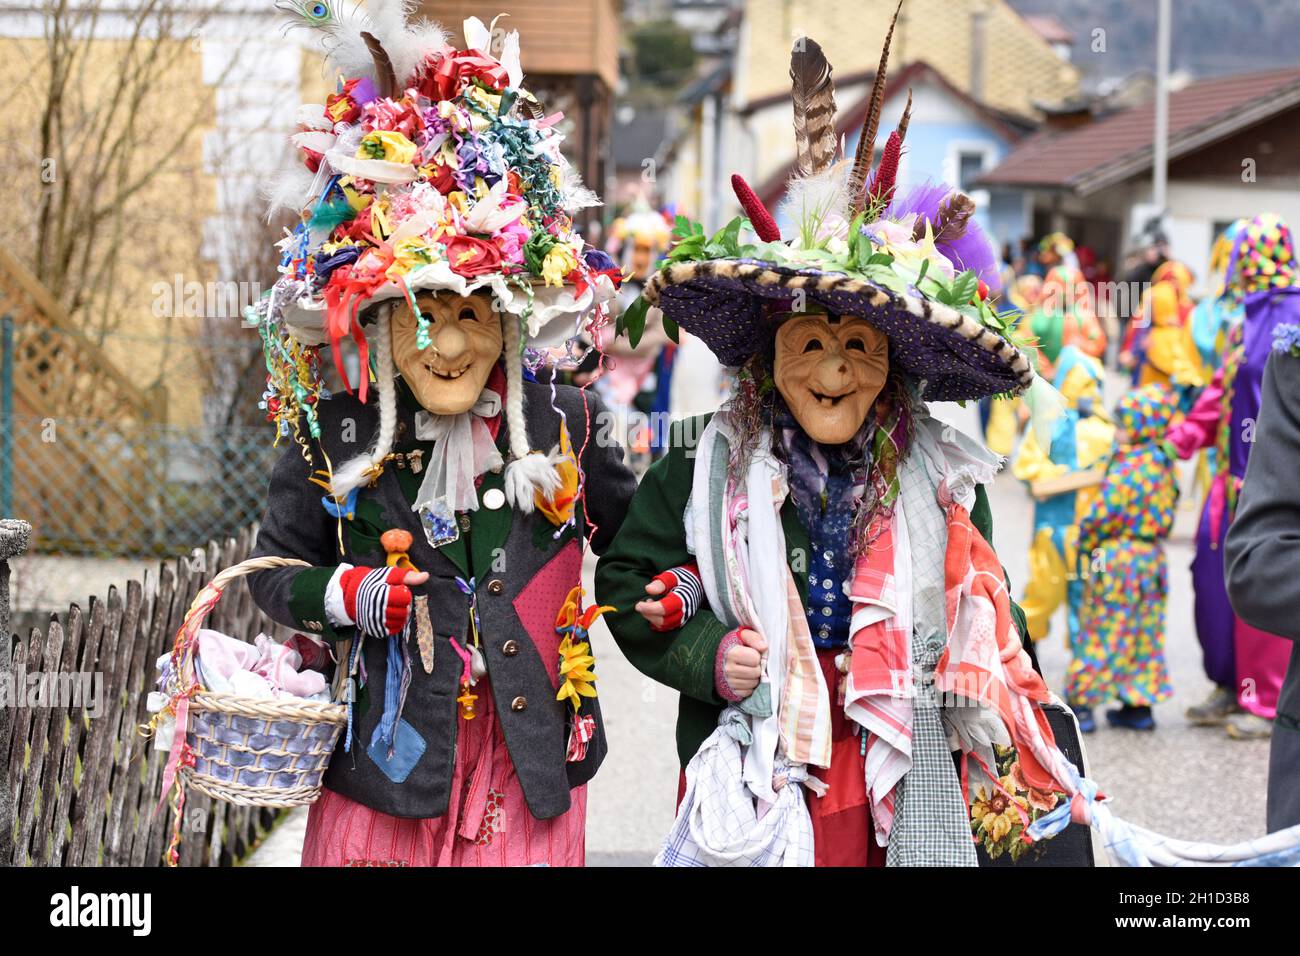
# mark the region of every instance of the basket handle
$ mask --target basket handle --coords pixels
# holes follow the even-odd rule
[[[194,680],[193,655],[195,640],[199,626],[229,584],[241,577],[258,571],[284,567],[311,567],[311,563],[300,559],[269,555],[246,559],[227,568],[215,575],[212,581],[198,592],[178,631],[172,653],[173,661],[183,686],[188,687]]]

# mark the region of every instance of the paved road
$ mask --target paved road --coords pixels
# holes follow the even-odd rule
[[[1182,717],[1183,708],[1200,700],[1211,688],[1201,671],[1191,612],[1191,587],[1188,571],[1197,502],[1187,494],[1169,550],[1171,588],[1166,646],[1176,697],[1156,708],[1157,732],[1140,735],[1103,726],[1086,740],[1088,772],[1112,798],[1116,814],[1169,836],[1229,842],[1264,833],[1264,799],[1268,748],[1266,742],[1234,742],[1220,731],[1190,727]],[[647,865],[672,821],[678,774],[673,737],[677,693],[642,676],[619,653],[607,631],[600,625],[593,634],[600,678],[599,686],[611,751],[590,789],[588,819],[588,856],[590,865]],[[991,488],[995,545],[1017,592],[1023,585],[1032,514],[1030,500],[1018,481],[1005,471]],[[280,828],[253,862],[262,865],[294,864],[301,839],[300,818]],[[1039,655],[1050,686],[1060,688],[1068,658],[1060,614],[1052,635],[1039,645]],[[967,430],[974,422],[974,410],[943,405],[935,414]]]

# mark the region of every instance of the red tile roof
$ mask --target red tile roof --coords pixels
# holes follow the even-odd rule
[[[996,167],[981,177],[977,186],[1021,186],[1066,189],[1083,196],[1143,171],[1151,162],[1154,127],[1154,102],[1149,102],[1068,131],[1041,131],[1026,139]],[[1194,83],[1169,95],[1169,158],[1173,160],[1300,104],[1300,67],[1209,79]]]

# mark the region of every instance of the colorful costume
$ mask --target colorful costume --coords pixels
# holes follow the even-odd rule
[[[1087,355],[1100,359],[1105,353],[1106,337],[1093,307],[1092,290],[1077,267],[1058,265],[1049,270],[1043,282],[1037,306],[1029,318],[1029,327],[1038,345],[1039,374],[1048,379],[1055,377],[1055,364],[1062,349],[1072,345]]]
[[[1172,692],[1163,656],[1167,573],[1163,543],[1172,528],[1178,489],[1173,457],[1162,445],[1164,434],[1177,412],[1177,397],[1165,386],[1151,385],[1126,394],[1117,404],[1114,415],[1116,428],[1123,433],[1097,498],[1079,523],[1079,551],[1089,556],[1090,572],[1084,596],[1080,641],[1067,670],[1067,691],[1072,705],[1092,707],[1117,699],[1131,706],[1148,706],[1168,698]]]
[[[251,575],[253,599],[276,621],[332,640],[349,721],[308,818],[303,862],[318,865],[403,865],[582,864],[586,785],[606,751],[579,590],[584,540],[599,552],[617,531],[635,484],[618,448],[590,440],[604,409],[598,398],[576,389],[524,380],[548,347],[610,324],[601,304],[616,293],[618,271],[607,255],[585,246],[570,217],[594,199],[565,166],[556,127],[522,85],[517,34],[506,35],[497,60],[489,28],[473,17],[465,23],[467,49],[457,50],[429,23],[406,25],[404,4],[371,2],[366,9],[313,4],[307,25],[326,32],[327,63],[342,75],[326,104],[299,109],[304,168],[281,179],[280,198],[303,212],[301,225],[282,242],[281,278],[248,316],[262,334],[269,371],[265,408],[288,446],[273,472],[255,553],[305,562]],[[340,346],[350,337],[360,354],[361,382],[348,383]],[[348,393],[326,393],[321,348],[326,345]]]
[[[1183,423],[1172,429],[1168,437],[1182,458],[1190,457],[1197,449],[1216,446],[1216,470],[1202,510],[1192,571],[1196,598],[1196,623],[1207,675],[1220,687],[1234,689],[1241,709],[1269,720],[1274,716],[1288,651],[1286,640],[1250,627],[1235,616],[1226,596],[1222,546],[1235,512],[1237,497],[1255,441],[1254,429],[1260,412],[1261,382],[1277,326],[1295,322],[1300,313],[1300,288],[1296,284],[1294,247],[1290,230],[1278,216],[1265,214],[1248,221],[1233,252],[1228,283],[1244,310],[1243,322],[1234,331],[1222,365]]]
[[[1087,555],[1081,562],[1077,545],[1078,523],[1097,495],[1096,485],[1040,497],[1035,493],[1033,540],[1029,551],[1029,575],[1022,604],[1031,638],[1036,641],[1048,636],[1052,614],[1065,603],[1069,645],[1074,649],[1079,637],[1079,612],[1087,569]],[[1102,468],[1111,450],[1114,430],[1105,413],[1100,397],[1105,375],[1099,363],[1072,346],[1062,350],[1058,359],[1055,385],[1069,403],[1054,426],[1049,453],[1043,450],[1032,429],[1027,433],[1012,467],[1016,477],[1030,485],[1070,474]]]
[[[1139,387],[1153,382],[1165,384],[1198,386],[1204,383],[1201,360],[1192,336],[1189,319],[1192,311],[1192,303],[1188,295],[1193,280],[1190,271],[1181,263],[1171,260],[1158,267],[1152,277],[1152,283],[1143,299],[1139,312],[1130,324],[1123,350],[1133,356],[1135,382]]]
[[[1233,250],[1247,220],[1236,220],[1216,241],[1210,257],[1210,270],[1223,278],[1214,293],[1199,301],[1192,310],[1189,323],[1193,341],[1202,360],[1204,379],[1208,381],[1221,365],[1228,346],[1228,337],[1232,328],[1240,323],[1243,316],[1241,305],[1228,287],[1226,271]]]
[[[897,196],[893,184],[907,119],[889,136],[878,172],[869,178],[872,143],[865,133],[855,164],[838,164],[829,66],[816,43],[804,37],[791,55],[800,169],[786,202],[799,238],[783,242],[774,220],[737,176],[732,181],[759,241],[750,243],[739,218],[711,239],[696,225],[685,226],[667,264],[647,283],[644,298],[738,371],[738,392],[722,411],[675,428],[668,456],[648,471],[616,540],[597,567],[596,594],[621,609],[607,616],[614,639],[639,670],[681,691],[676,741],[685,776],[678,818],[656,861],[663,866],[870,864],[884,860],[893,865],[976,865],[977,844],[990,854],[1036,858],[1020,834],[1057,803],[1066,771],[1056,757],[1045,708],[1050,696],[1023,645],[1023,622],[992,549],[984,485],[998,470],[997,456],[929,417],[924,401],[1020,392],[1034,380],[1029,364],[980,289],[997,275],[993,253],[968,216],[968,198],[931,183]],[[630,608],[656,572],[695,560],[705,596],[696,615],[661,632]],[[755,689],[738,692],[727,678],[729,663],[760,638],[767,647]],[[848,209],[828,207],[828,196],[847,196]]]

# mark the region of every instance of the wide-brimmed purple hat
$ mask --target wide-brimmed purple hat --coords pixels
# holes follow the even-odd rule
[[[791,57],[798,175],[790,184],[784,206],[799,234],[784,242],[774,219],[739,175],[731,181],[759,244],[740,243],[741,219],[709,238],[699,226],[680,218],[667,263],[647,282],[642,298],[682,329],[700,338],[725,366],[741,366],[768,349],[782,313],[821,311],[864,318],[890,339],[890,363],[922,385],[925,399],[961,400],[1026,391],[1034,377],[1031,360],[1013,340],[1013,319],[995,310],[989,291],[998,284],[997,262],[992,247],[973,219],[974,203],[959,192],[931,182],[895,197],[895,180],[910,112],[910,99],[897,129],[889,137],[875,175],[868,183],[879,109],[868,116],[854,163],[837,162],[831,70],[816,42],[802,37]],[[886,70],[887,38],[871,99],[878,104]]]
[[[724,259],[674,264],[652,277],[643,294],[673,322],[702,340],[725,366],[742,366],[770,340],[772,323],[763,313],[771,307],[788,309],[794,290],[803,290],[807,310],[863,317],[890,339],[890,363],[924,385],[923,395],[930,400],[962,400],[1022,391],[1032,382],[1033,372],[1027,356],[1007,339],[969,315],[947,305],[921,297],[897,294],[845,273],[796,268],[754,259]]]

